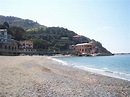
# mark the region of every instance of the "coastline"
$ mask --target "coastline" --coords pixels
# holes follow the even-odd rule
[[[52,57],[53,59],[54,60],[59,62],[63,64],[61,65],[66,65],[70,66],[74,68],[76,68],[87,71],[93,73],[94,73],[105,76],[116,78],[128,81],[130,81],[130,75],[128,73],[120,72],[108,69],[107,66],[104,70],[104,68],[99,69],[101,68],[95,68],[82,64],[82,61],[80,64],[79,62],[77,63],[77,60],[83,60],[79,58],[81,58],[83,57],[71,56],[66,55],[68,56],[61,55],[63,56],[59,55],[61,56]],[[72,59],[73,60],[69,60],[68,58],[72,58]],[[73,58],[77,59],[76,61],[75,59],[75,62]],[[90,55],[89,57],[87,58],[90,58]],[[91,57],[95,57],[93,56],[91,56]],[[83,58],[85,58],[84,56]],[[65,57],[65,61],[64,59]]]
[[[128,81],[123,80],[115,78],[105,76],[93,73],[68,66],[64,65],[61,63],[52,60],[52,57],[42,56],[0,56],[0,61],[1,59],[0,66],[0,96],[18,96],[27,97],[25,96],[40,97],[49,96],[53,97],[57,96],[61,97],[73,97],[86,96],[95,97],[99,96],[101,97],[105,96],[112,97],[110,96],[117,97],[128,97],[130,94],[130,82]]]

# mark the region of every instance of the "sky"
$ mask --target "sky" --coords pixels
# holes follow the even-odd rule
[[[110,51],[114,53],[125,53],[130,52],[130,4],[130,0],[0,0],[0,15],[8,16],[12,16],[19,17],[24,19],[28,19],[36,21],[41,24],[50,27],[54,26],[55,27],[63,27],[75,32],[80,35],[83,35],[91,39],[94,39],[102,43],[102,45]]]

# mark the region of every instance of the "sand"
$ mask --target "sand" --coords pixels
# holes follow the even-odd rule
[[[0,97],[130,97],[130,82],[128,81],[123,80],[104,76],[96,74],[82,70],[67,66],[64,66],[60,63],[56,62],[49,57],[41,56],[0,56]]]

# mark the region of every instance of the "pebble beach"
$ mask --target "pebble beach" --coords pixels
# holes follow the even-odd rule
[[[53,60],[52,61],[52,57],[42,56],[0,56],[0,97],[130,97],[130,81],[109,77],[89,72],[68,66],[62,65],[62,63],[57,62]]]

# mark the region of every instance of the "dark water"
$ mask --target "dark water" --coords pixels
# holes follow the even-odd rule
[[[96,73],[105,75],[113,77],[122,79],[127,80],[129,80],[130,82],[130,55],[116,55],[112,56],[104,56],[88,57],[67,57],[57,58],[58,60],[56,61],[60,60],[60,62],[62,62],[65,66],[65,64],[68,65],[82,69]]]

